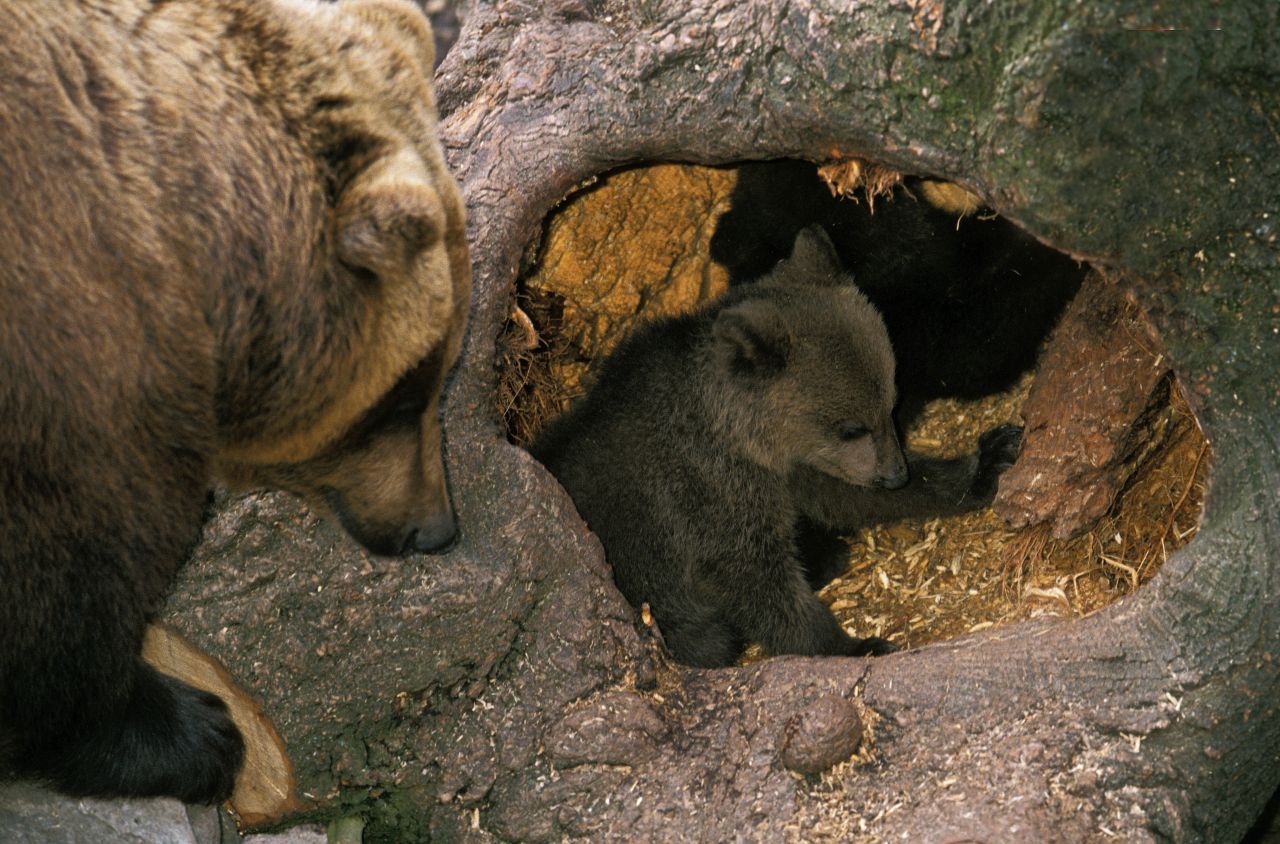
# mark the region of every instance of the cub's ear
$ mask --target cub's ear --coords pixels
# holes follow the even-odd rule
[[[821,225],[813,224],[801,230],[797,235],[791,256],[780,264],[779,270],[787,282],[822,286],[849,283],[849,273],[844,268],[829,236]]]
[[[445,215],[439,196],[426,178],[425,170],[419,162],[418,167],[387,166],[371,177],[357,179],[339,200],[336,211],[336,246],[338,259],[348,265],[367,270],[387,282],[410,273],[418,257],[442,238],[445,227]]]
[[[792,343],[791,333],[776,305],[766,300],[750,300],[728,307],[717,316],[713,325],[713,335],[717,355],[730,371],[740,374],[772,374],[780,371],[785,367]]]

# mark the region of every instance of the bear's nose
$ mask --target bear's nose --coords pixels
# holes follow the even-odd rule
[[[875,484],[883,489],[894,490],[900,489],[907,485],[909,478],[908,473],[904,465],[904,467],[890,475],[878,477]]]
[[[431,515],[408,531],[403,544],[402,553],[417,552],[428,553],[442,550],[448,546],[456,539],[457,533],[456,522],[452,513],[447,512]]]

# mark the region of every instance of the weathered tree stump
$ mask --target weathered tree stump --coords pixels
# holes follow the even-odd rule
[[[1108,511],[1146,453],[1159,446],[1164,429],[1155,418],[1168,407],[1172,363],[1157,349],[1159,342],[1137,305],[1127,300],[1116,284],[1095,273],[1089,277],[1049,339],[1041,370],[1023,412],[1026,422],[1022,451],[1015,466],[1002,476],[995,510],[1012,526],[1051,523],[1053,536],[1067,538],[1085,530]]]
[[[297,768],[299,798],[321,816],[367,814],[366,840],[459,839],[833,837],[1062,840],[1098,837],[1237,840],[1280,781],[1276,591],[1280,570],[1280,280],[1275,184],[1280,180],[1280,12],[1261,3],[1167,10],[1168,17],[1126,16],[1104,4],[957,5],[703,0],[617,4],[567,0],[542,5],[500,1],[473,10],[437,78],[447,152],[468,201],[476,290],[470,333],[445,406],[450,471],[463,537],[444,556],[374,560],[283,495],[224,502],[168,608],[167,619],[224,662],[276,722]],[[494,349],[524,252],[550,210],[576,187],[617,166],[660,160],[717,163],[785,156],[824,160],[848,155],[961,183],[1040,238],[1121,278],[1160,333],[1215,451],[1211,488],[1201,533],[1138,593],[1080,622],[1029,622],[875,660],[783,658],[721,671],[692,671],[666,663],[612,584],[600,549],[553,478],[503,437],[494,407]],[[786,733],[835,696],[857,706],[870,737],[858,760],[806,779],[779,759]]]

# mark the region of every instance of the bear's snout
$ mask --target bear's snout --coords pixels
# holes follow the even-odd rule
[[[909,480],[909,475],[904,463],[897,471],[887,475],[883,475],[878,477],[875,482],[875,486],[889,490],[895,490],[900,489],[906,486]]]
[[[450,546],[457,537],[457,525],[453,512],[447,511],[430,515],[419,524],[410,528],[406,536],[401,553],[406,554],[414,552],[429,553],[441,551]]]

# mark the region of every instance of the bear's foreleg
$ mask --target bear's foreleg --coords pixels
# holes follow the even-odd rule
[[[890,643],[877,637],[859,639],[846,633],[829,609],[815,595],[798,560],[789,558],[777,567],[748,571],[740,570],[733,589],[733,603],[727,615],[738,621],[744,639],[757,642],[771,655],[795,654],[800,655],[862,656],[889,653],[898,649]]]
[[[244,744],[221,699],[160,673],[137,658],[134,662],[128,699],[110,715],[78,716],[85,719],[61,736],[47,736],[44,743],[29,745],[19,764],[24,775],[51,782],[58,789],[75,796],[173,796],[190,803],[214,803],[230,797],[244,754]]]
[[[906,457],[909,475],[908,484],[898,489],[854,486],[810,467],[801,467],[792,472],[790,482],[794,501],[802,514],[813,523],[831,531],[847,534],[877,524],[909,518],[952,515],[984,507],[994,498],[1000,474],[1015,462],[1021,438],[1021,427],[1006,425],[987,431],[980,439],[978,453],[954,459],[934,458],[908,453]]]
[[[174,796],[190,802],[215,802],[229,796],[243,756],[243,743],[221,700],[156,672],[139,657],[148,618],[159,608],[174,573],[199,535],[205,498],[206,468],[196,450],[163,445],[182,442],[183,421],[168,429],[153,422],[154,440],[137,447],[127,437],[97,432],[83,415],[66,412],[52,416],[46,440],[29,449],[34,465],[46,471],[0,471],[4,486],[0,522],[0,641],[0,769],[81,796]],[[129,406],[121,402],[120,420],[130,420]],[[78,433],[80,448],[67,446]]]

